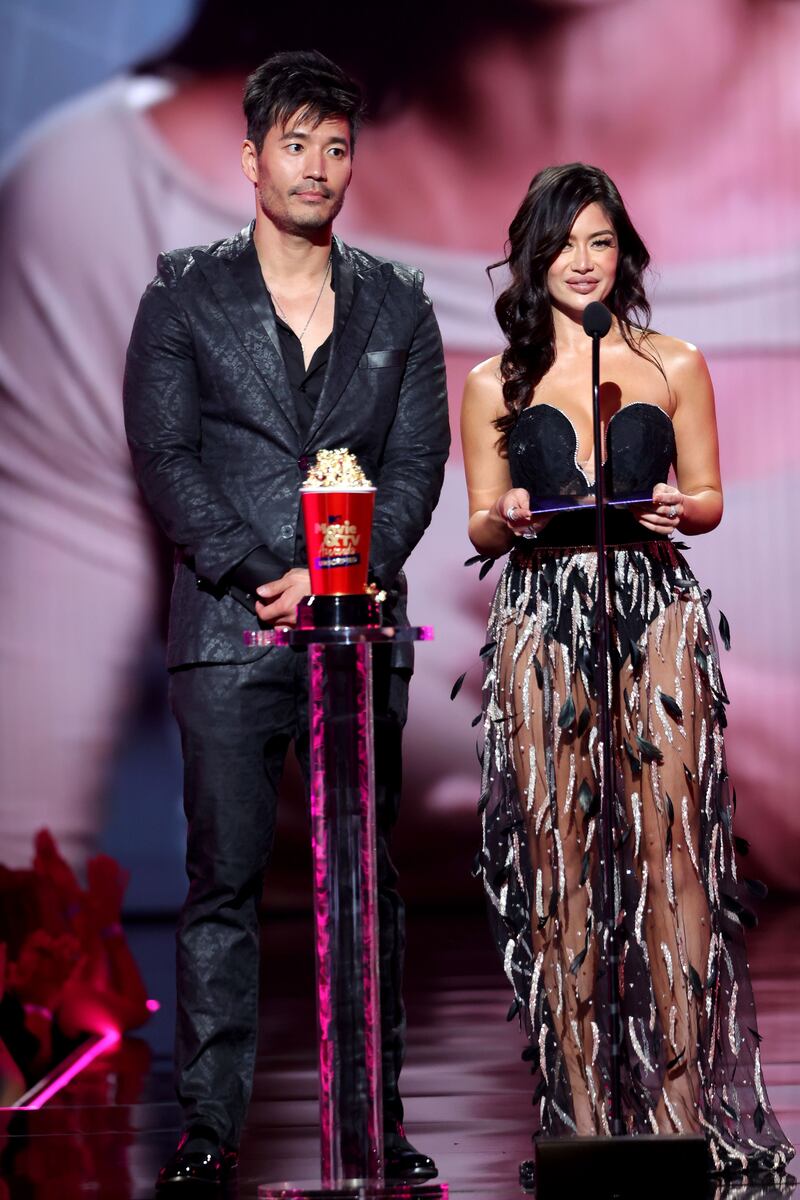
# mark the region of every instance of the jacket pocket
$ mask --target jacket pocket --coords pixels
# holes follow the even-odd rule
[[[396,367],[404,366],[408,353],[406,349],[388,349],[377,351],[369,351],[364,353],[358,363],[359,368],[364,369]]]

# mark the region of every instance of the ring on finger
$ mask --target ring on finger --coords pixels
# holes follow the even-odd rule
[[[513,522],[516,518],[515,514],[518,512],[518,505],[512,505],[507,509],[506,514],[506,521]]]
[[[678,514],[678,510],[677,505],[674,504],[669,507],[668,512],[668,516],[671,518],[675,518]]]

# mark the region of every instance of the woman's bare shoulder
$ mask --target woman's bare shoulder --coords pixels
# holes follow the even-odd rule
[[[501,414],[505,411],[500,370],[501,355],[496,355],[479,363],[469,371],[465,382],[463,403],[466,407],[483,412],[489,411],[493,417]]]
[[[692,343],[666,334],[650,331],[644,336],[644,345],[657,356],[670,382],[697,378],[707,375],[707,368],[704,357],[698,347]]]

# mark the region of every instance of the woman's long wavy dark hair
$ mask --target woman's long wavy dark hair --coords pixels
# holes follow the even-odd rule
[[[622,336],[632,349],[662,369],[654,354],[642,345],[650,326],[651,312],[643,287],[643,276],[651,258],[629,217],[617,188],[607,174],[600,169],[579,162],[542,169],[532,180],[526,195],[509,228],[506,258],[487,269],[509,266],[512,281],[495,303],[495,313],[508,342],[500,363],[506,413],[494,422],[501,436],[497,448],[505,454],[508,436],[523,408],[529,404],[536,387],[555,361],[555,338],[551,300],[547,284],[548,269],[567,242],[574,221],[587,204],[598,203],[606,213],[615,231],[620,254],[613,290],[603,301],[617,319]]]

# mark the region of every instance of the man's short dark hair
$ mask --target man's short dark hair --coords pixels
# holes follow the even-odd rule
[[[250,75],[246,82],[243,103],[247,124],[247,137],[260,153],[267,133],[274,126],[282,126],[298,111],[304,118],[310,118],[315,126],[327,119],[341,117],[348,119],[353,147],[363,115],[364,106],[360,86],[332,61],[317,51],[284,51],[271,56]]]

